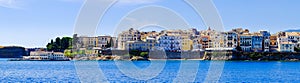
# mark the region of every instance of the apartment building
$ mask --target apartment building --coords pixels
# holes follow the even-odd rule
[[[224,32],[222,33],[224,37],[224,47],[234,48],[238,46],[238,34],[237,36],[236,32],[231,31],[229,32]]]
[[[107,44],[110,44],[110,48],[111,46],[116,47],[115,44],[116,46],[116,39],[115,37],[107,36],[101,36],[93,37],[79,36],[76,34],[74,34],[73,37],[73,48],[77,49],[84,48],[88,49],[92,49],[96,48],[103,49],[108,47]]]
[[[182,37],[180,36],[170,35],[164,34],[166,35],[163,35],[159,37],[158,38],[158,46],[163,48],[164,50],[169,51],[181,51],[182,47]]]
[[[270,52],[276,52],[278,48],[277,35],[271,35],[270,38]]]
[[[210,37],[211,36],[202,36],[201,35],[200,40],[201,38],[200,43],[202,46],[201,48],[206,49],[204,48],[209,48],[209,42],[211,42]]]
[[[251,44],[252,48],[251,49],[255,52],[262,52],[263,50],[263,38],[262,34],[258,33],[253,33],[252,36],[252,46]]]
[[[279,43],[278,47],[278,51],[281,52],[294,52],[294,50],[295,44],[291,42],[282,42],[280,43]]]
[[[118,37],[117,42],[118,42],[117,46],[118,44],[118,49],[120,49],[125,50],[126,48],[126,42],[129,41],[141,41],[141,33],[137,30],[133,30],[135,29],[131,28],[127,31],[124,31],[119,34]]]
[[[147,51],[151,50],[155,47],[156,41],[154,38],[146,38],[146,41],[127,41],[126,44],[126,49],[131,50]]]
[[[240,45],[239,45],[242,49],[244,52],[251,52],[252,50],[252,35],[249,33],[245,33],[241,35],[240,36],[239,41],[240,39]]]

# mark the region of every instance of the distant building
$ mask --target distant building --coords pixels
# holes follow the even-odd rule
[[[66,60],[67,59],[64,55],[63,53],[59,52],[52,52],[38,51],[33,51],[35,52],[30,52],[30,56],[24,57],[24,59],[33,60]]]
[[[141,48],[140,50],[150,50],[147,46],[147,38],[153,38],[158,43],[154,44],[154,48],[162,49],[168,51],[188,51],[192,50],[196,51],[200,50],[204,50],[208,48],[234,48],[240,46],[244,52],[270,52],[285,51],[289,48],[284,48],[279,50],[279,45],[291,46],[286,44],[286,42],[292,43],[296,47],[300,47],[300,32],[280,32],[275,35],[271,35],[270,32],[262,30],[258,32],[251,33],[248,29],[239,28],[226,32],[220,32],[213,30],[209,27],[207,30],[197,31],[197,29],[181,30],[164,30],[160,32],[154,32],[156,31],[148,32],[141,32],[137,30],[132,29],[132,28],[127,31],[120,33],[117,39],[118,44],[118,48],[123,49],[130,47],[130,49],[134,49]],[[147,47],[143,47],[144,44]],[[152,46],[149,48],[153,48]]]
[[[263,37],[263,51],[265,52],[269,52],[270,50],[270,36],[271,36],[270,32],[266,31],[262,31],[264,30],[260,31],[260,35],[261,33]]]
[[[255,52],[262,52],[263,50],[263,36],[259,33],[255,33],[253,34],[252,35],[252,43],[251,47],[252,45],[252,50]]]
[[[115,37],[107,36],[98,36],[97,39],[96,47],[105,48],[107,48],[109,46],[106,44],[111,43],[110,47],[116,48],[114,47],[117,47],[113,45],[116,45],[116,38]]]
[[[106,48],[108,43],[112,43],[111,46],[113,47],[117,47],[115,46],[116,44],[116,39],[115,37],[107,36],[103,36],[91,37],[79,36],[76,34],[74,34],[73,37],[73,48],[77,48],[78,49],[82,48],[89,49],[98,48],[102,49]]]
[[[270,36],[270,52],[276,52],[278,48],[277,35],[274,35]]]
[[[126,48],[126,42],[129,41],[141,41],[141,32],[137,31],[139,30],[135,30],[132,28],[127,31],[125,31],[121,32],[118,36],[118,40],[117,38],[118,45],[117,43],[118,49],[120,49],[125,50]]]
[[[222,33],[224,37],[224,47],[234,48],[238,46],[238,36],[235,32],[231,31],[232,32],[226,32]]]
[[[202,36],[199,38],[201,38],[200,42],[202,46],[203,49],[208,48],[209,48],[209,42],[211,42],[210,37],[208,36]]]
[[[282,42],[280,43],[279,43],[278,47],[278,51],[281,52],[294,52],[294,45],[296,45],[291,42]]]
[[[194,34],[195,36],[195,33],[191,30],[186,30],[184,31],[183,31],[181,36],[182,38],[182,50],[184,51],[188,51],[193,49],[193,40],[192,39]]]
[[[35,51],[46,51],[47,48],[25,48],[26,54],[23,56],[30,56],[30,52]]]
[[[210,33],[210,38],[211,42],[209,42],[209,48],[223,48],[224,46],[224,38],[223,34],[220,33],[222,32],[216,32],[214,31],[211,35]]]
[[[199,50],[203,49],[202,46],[201,42],[201,38],[200,35],[195,35],[197,36],[193,36],[192,40],[193,38],[192,42],[193,40],[193,49],[191,50]]]
[[[251,52],[252,50],[252,35],[249,33],[245,33],[241,35],[240,36],[239,41],[240,39],[240,45],[239,45],[242,49],[244,52]]]
[[[136,50],[143,51],[147,51],[151,50],[155,47],[156,41],[154,38],[147,38],[146,41],[127,41],[126,44],[126,48],[130,50]]]
[[[286,32],[286,34],[288,38],[288,42],[291,42],[295,44],[295,47],[299,48],[300,46],[300,32]]]
[[[22,58],[24,54],[25,55],[26,55],[25,48],[24,47],[12,46],[5,46],[7,47],[0,46],[0,58]]]
[[[182,48],[182,37],[180,36],[164,35],[163,35],[159,37],[158,40],[158,46],[161,47],[166,51],[180,51]]]

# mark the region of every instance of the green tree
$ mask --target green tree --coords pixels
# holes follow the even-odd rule
[[[64,50],[70,48],[71,43],[72,39],[73,38],[67,37],[63,37],[61,40],[61,49]]]
[[[64,53],[65,56],[71,58],[75,57],[74,56],[71,51],[72,50],[65,50]]]
[[[148,52],[141,52],[140,55],[141,57],[145,57],[148,56]]]
[[[70,37],[63,37],[62,39],[58,37],[54,40],[56,41],[53,41],[53,38],[50,43],[46,44],[48,45],[46,46],[48,51],[63,52],[64,52],[64,50],[73,48],[72,47],[72,38]]]
[[[62,43],[61,45],[61,40],[58,36],[55,40],[55,45],[54,43],[55,47],[55,51],[61,51],[61,47]]]
[[[113,42],[114,43],[112,38],[111,37],[109,41],[107,41],[106,49],[107,48],[109,48],[113,46]]]
[[[106,46],[104,47],[109,48],[111,47],[111,45],[108,40],[106,43]]]

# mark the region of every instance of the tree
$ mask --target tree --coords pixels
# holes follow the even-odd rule
[[[107,40],[106,44],[107,45],[104,47],[109,48],[111,47],[111,45]]]
[[[148,52],[141,52],[140,55],[141,57],[145,57],[148,56]]]
[[[64,53],[65,56],[71,58],[75,57],[74,56],[71,51],[72,50],[65,50]]]
[[[72,39],[73,38],[67,37],[63,37],[61,40],[61,48],[62,50],[70,48],[71,43]]]
[[[113,39],[111,37],[109,41],[107,41],[106,48],[109,48],[113,46]]]
[[[114,45],[114,43],[113,38],[110,38],[110,47],[113,47]]]
[[[72,38],[70,37],[63,37],[62,39],[58,37],[54,40],[56,41],[53,41],[53,38],[50,43],[46,44],[48,45],[46,46],[48,51],[63,52],[64,52],[64,50],[73,48],[72,47]]]
[[[61,51],[61,47],[62,43],[61,45],[61,40],[58,36],[55,40],[55,44],[54,44],[56,49],[54,50],[58,51]]]
[[[46,49],[50,51],[51,50],[53,50],[53,45],[50,43],[48,43],[46,47],[48,48]]]

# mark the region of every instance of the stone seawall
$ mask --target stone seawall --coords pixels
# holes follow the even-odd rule
[[[204,52],[191,51],[181,52],[162,52],[157,51],[153,52],[150,52],[149,57],[149,59],[202,59],[204,54]]]
[[[202,59],[204,55],[204,52],[197,51],[193,51],[177,52],[166,52],[157,50],[155,51],[149,51],[149,59]],[[113,50],[112,53],[114,55],[120,56],[125,58],[123,59],[127,59],[129,58],[128,55],[129,51],[127,50]]]
[[[245,52],[235,52],[230,60],[262,60],[277,61],[283,61],[285,60],[287,61],[298,60],[296,61],[300,60],[300,53],[288,53],[290,52],[282,53],[278,52],[276,53],[261,53],[251,52],[253,53]]]

